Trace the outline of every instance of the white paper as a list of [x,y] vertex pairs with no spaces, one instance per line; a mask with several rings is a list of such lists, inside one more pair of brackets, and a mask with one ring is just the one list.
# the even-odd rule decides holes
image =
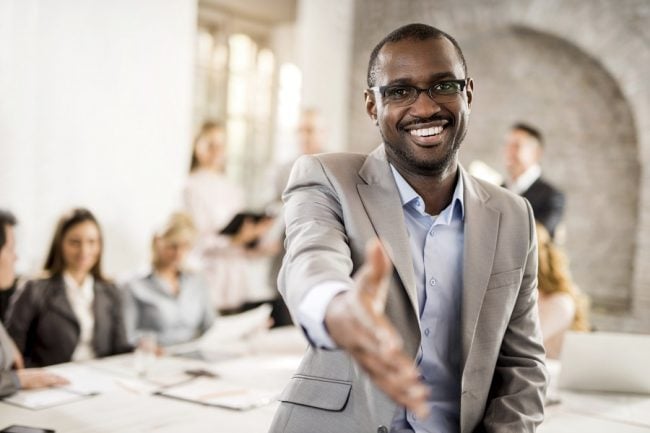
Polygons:
[[125,357],[113,358],[109,358],[93,363],[93,367],[99,370],[104,371],[114,377],[117,376],[123,379],[130,380],[138,380],[158,386],[168,386],[185,380],[189,377],[184,373],[187,368],[193,368],[192,361],[182,361],[177,358],[157,357],[144,374],[142,374],[136,369],[134,355],[125,356]]
[[47,370],[57,374],[67,379],[71,383],[64,388],[80,394],[92,394],[108,392],[115,389],[114,379],[107,375],[103,374],[95,369],[83,364],[62,364],[46,368]]
[[217,318],[211,328],[206,331],[200,338],[195,341],[166,348],[168,353],[213,362],[219,362],[250,353],[251,349],[247,339],[267,330],[272,308],[270,304],[264,304],[256,308],[239,314]]
[[86,394],[80,393],[68,388],[63,387],[61,388],[49,388],[34,390],[22,390],[13,395],[7,397],[2,401],[21,406],[30,409],[39,410],[68,403],[92,396],[96,394]]
[[199,403],[199,404],[210,405],[239,410],[246,410],[266,405],[271,403],[277,399],[279,392],[272,390],[248,387],[208,378],[198,378],[185,384],[169,388],[164,390],[159,393],[161,395]]
[[225,342],[238,340],[249,336],[263,330],[268,329],[268,323],[272,308],[270,304],[264,304],[256,308],[236,315],[218,317],[211,328],[199,339],[199,344],[202,349],[209,350],[214,350]]

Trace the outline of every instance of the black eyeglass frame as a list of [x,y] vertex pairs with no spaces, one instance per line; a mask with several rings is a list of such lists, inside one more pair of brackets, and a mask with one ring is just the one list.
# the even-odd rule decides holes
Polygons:
[[[386,90],[392,88],[405,88],[414,89],[416,93],[415,97],[410,98],[400,102],[396,101],[388,101],[406,105],[412,105],[419,97],[420,93],[425,92],[429,97],[431,99],[436,102],[448,102],[453,101],[456,97],[464,92],[468,84],[470,77],[462,79],[446,80],[438,81],[428,88],[421,88],[416,86],[404,84],[399,84],[380,86],[374,86],[367,89],[371,91],[378,91],[383,100],[385,98]],[[446,83],[453,83],[460,86],[460,91],[449,94],[436,94],[433,90],[435,87]]]

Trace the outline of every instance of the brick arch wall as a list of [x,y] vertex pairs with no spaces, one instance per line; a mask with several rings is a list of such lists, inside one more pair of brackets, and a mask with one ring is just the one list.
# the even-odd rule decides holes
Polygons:
[[[583,84],[580,90],[596,87],[584,104],[578,102],[581,93],[566,90],[554,94],[555,106],[561,107],[559,95],[566,94],[565,109],[536,118],[530,104],[547,104],[540,91],[531,101],[514,102],[497,113],[487,100],[483,107],[477,103],[464,151],[469,158],[473,153],[499,168],[499,151],[486,151],[480,143],[479,131],[493,142],[499,142],[510,120],[519,119],[518,113],[546,129],[555,116],[563,124],[560,129],[550,128],[548,159],[571,158],[572,164],[546,164],[547,173],[570,194],[570,213],[588,202],[590,211],[574,217],[568,241],[574,269],[584,289],[595,294],[599,301],[611,306],[633,305],[637,321],[619,325],[626,328],[650,329],[650,288],[650,273],[643,269],[650,260],[650,171],[646,168],[650,162],[650,90],[646,77],[650,75],[650,9],[644,0],[625,0],[610,2],[543,0],[474,2],[470,0],[412,0],[404,3],[387,0],[356,0],[352,70],[350,77],[351,98],[349,102],[350,123],[350,151],[367,151],[378,143],[378,135],[363,111],[362,96],[368,56],[375,43],[397,26],[411,22],[425,22],[446,30],[464,44],[470,70],[491,75],[502,68],[515,76],[522,71],[534,72],[535,51],[526,52],[499,66],[492,57],[504,59],[495,43],[499,41],[520,49],[538,49],[548,64],[544,66],[549,76],[537,76],[534,81],[546,84],[563,71],[570,71],[570,79],[561,83]],[[593,241],[598,239],[599,231],[607,230],[616,223],[616,234],[601,242],[588,257],[584,255]],[[622,220],[612,218],[607,196],[618,198],[625,211]],[[587,153],[589,141],[599,141],[600,160]],[[560,63],[554,66],[548,54],[558,49]],[[597,182],[587,197],[580,191],[589,191],[587,179]],[[483,88],[489,98],[495,98],[495,88]],[[597,221],[596,230],[587,230],[587,221]],[[601,280],[588,276],[595,270],[601,272]],[[598,106],[603,113],[583,114]],[[609,143],[602,136],[613,132],[613,139]],[[570,147],[578,140],[581,147]],[[608,157],[614,167],[607,167]],[[615,104],[604,104],[613,99]],[[602,189],[608,194],[597,194]],[[479,117],[479,110],[486,114]]]
[[470,74],[475,80],[475,96],[470,130],[463,146],[461,161],[467,166],[473,159],[479,159],[504,172],[502,145],[508,127],[520,119],[543,130],[546,142],[542,165],[545,177],[565,192],[568,204],[565,220],[567,237],[566,246],[572,260],[572,270],[576,281],[592,298],[595,305],[623,309],[631,303],[638,207],[639,168],[636,134],[631,110],[616,81],[597,61],[563,39],[519,26],[509,26],[459,40],[469,64]]

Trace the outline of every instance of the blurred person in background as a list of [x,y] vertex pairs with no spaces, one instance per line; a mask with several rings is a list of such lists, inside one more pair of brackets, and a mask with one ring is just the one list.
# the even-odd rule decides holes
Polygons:
[[299,155],[295,158],[281,165],[275,175],[274,183],[275,195],[275,200],[281,204],[282,194],[287,184],[295,159],[302,155],[312,155],[322,153],[324,149],[325,131],[322,118],[320,111],[314,108],[306,108],[301,113],[299,121],[296,129],[298,141]]
[[3,276],[0,280],[0,323],[5,323],[7,312],[16,291],[17,279],[15,274],[14,267],[17,258],[15,250],[15,239],[13,227],[18,223],[13,214],[7,211],[0,209],[0,247],[2,247],[2,259],[0,262],[0,274]]
[[545,227],[537,222],[538,252],[539,259],[538,276],[538,284],[539,294],[538,305],[540,321],[547,357],[553,359],[559,359],[565,333],[569,330],[586,332],[590,330],[588,315],[588,299],[579,290],[572,280],[570,273],[566,256],[560,248],[554,243]]
[[44,366],[72,361],[82,361],[126,352],[132,350],[126,339],[120,296],[117,288],[103,276],[101,268],[103,241],[99,225],[94,215],[88,209],[76,208],[63,215],[57,225],[44,268],[46,278],[28,281],[25,287],[19,294],[10,312],[7,329],[24,357],[27,366]]
[[190,217],[183,213],[174,213],[169,219],[155,234],[152,241],[152,271],[146,276],[132,280],[125,285],[124,296],[125,321],[129,340],[132,344],[137,344],[142,332],[154,332],[158,345],[165,346],[187,342],[203,334],[214,323],[214,314],[207,286],[202,277],[184,269],[185,260],[196,238],[196,230]]
[[210,289],[213,307],[224,313],[238,311],[247,300],[249,279],[247,272],[247,256],[255,254],[256,250],[250,246],[268,230],[273,220],[264,220],[257,222],[246,218],[235,235],[225,235],[220,233],[236,215],[245,209],[244,191],[239,185],[228,179],[225,173],[225,129],[220,123],[206,122],[201,128],[193,143],[190,174],[183,192],[184,206],[197,228],[198,234],[195,250]]
[[542,223],[552,237],[556,238],[556,232],[563,216],[565,205],[565,198],[563,193],[542,178],[542,170],[540,164],[543,152],[543,136],[539,130],[529,125],[522,123],[518,123],[512,126],[507,137],[504,150],[507,175],[505,186],[510,190],[524,197],[530,202],[536,220]]
[[[24,369],[23,358],[1,323],[0,324],[0,398],[10,395],[21,389],[31,389],[63,385],[68,384],[67,380],[55,374],[39,369]],[[14,226],[18,223],[13,214],[0,208],[0,287],[7,287],[15,281],[15,263],[17,259],[15,248]]]
[[[277,252],[273,257],[269,274],[269,284],[277,291],[277,280],[285,252],[284,248],[285,230],[284,218],[282,212],[282,194],[287,184],[295,159],[281,165],[275,174],[274,185],[274,201],[277,212],[276,220],[270,231],[277,243]],[[323,152],[325,132],[320,112],[314,108],[307,108],[302,111],[297,128],[299,155],[313,155]],[[290,314],[278,290],[278,296],[273,305],[272,318],[275,326],[283,326],[293,324]]]

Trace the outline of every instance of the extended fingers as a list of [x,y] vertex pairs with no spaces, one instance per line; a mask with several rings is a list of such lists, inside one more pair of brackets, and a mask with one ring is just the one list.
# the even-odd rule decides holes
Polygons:
[[359,353],[354,357],[357,361],[368,374],[375,384],[387,395],[398,404],[404,406],[415,413],[419,417],[425,417],[427,414],[427,408],[426,403],[429,392],[428,388],[421,382],[418,371],[414,366],[412,361],[402,353],[393,354],[389,359],[381,357],[374,356],[368,353]]

